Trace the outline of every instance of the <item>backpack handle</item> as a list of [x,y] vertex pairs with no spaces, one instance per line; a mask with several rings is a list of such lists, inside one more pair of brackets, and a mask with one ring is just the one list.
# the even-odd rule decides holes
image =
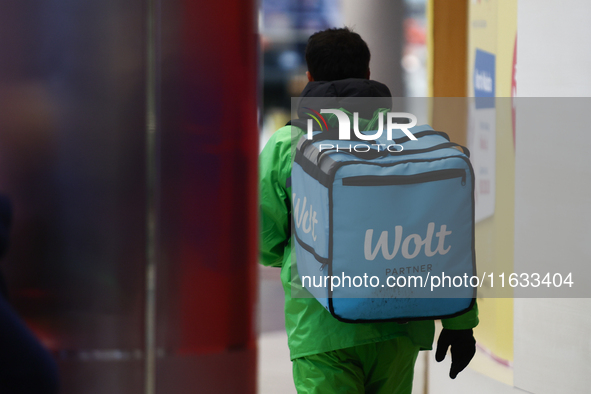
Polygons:
[[[314,142],[328,140],[338,140],[338,132],[335,130],[328,130],[317,134],[313,136],[312,141]],[[448,141],[450,141],[448,134],[442,131],[429,130],[426,130],[412,134],[417,138],[420,138],[424,136],[431,135],[438,135],[444,137]],[[286,126],[290,125],[305,130],[306,126],[304,119],[294,119],[286,123]],[[406,142],[411,140],[407,135],[393,140],[394,144],[400,144]],[[361,140],[354,134],[350,140],[372,143],[377,145],[377,141],[373,140]]]
[[[386,157],[390,154],[386,151],[379,151],[371,149],[367,151],[362,152],[358,152],[353,150],[345,150],[340,147],[339,153],[350,154],[363,160],[371,160],[382,157]],[[317,161],[317,165],[320,166],[321,161],[323,157],[325,157],[325,153],[337,151],[337,148],[331,148],[322,151],[318,154]]]
[[[426,130],[412,134],[417,138],[420,138],[424,136],[431,135],[438,135],[443,137],[448,141],[450,141],[448,134],[442,131],[429,130]],[[408,136],[404,136],[406,137],[402,137],[392,140],[396,144],[400,144],[411,140]]]
[[433,151],[440,149],[457,147],[461,149],[465,155],[469,158],[470,156],[470,151],[465,147],[459,144],[452,142],[447,142],[426,148],[410,150],[406,150],[400,151],[396,153],[390,153],[397,155],[405,155],[410,154],[423,153]]

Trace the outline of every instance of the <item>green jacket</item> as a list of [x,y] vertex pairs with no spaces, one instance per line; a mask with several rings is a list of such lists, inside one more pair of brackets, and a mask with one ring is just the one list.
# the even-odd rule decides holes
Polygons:
[[[291,186],[286,183],[291,175],[292,157],[297,142],[303,133],[298,127],[285,126],[274,133],[259,156],[260,200],[260,240],[261,264],[266,266],[281,267],[281,278],[285,294],[285,322],[291,359],[369,343],[383,341],[402,335],[406,335],[423,350],[431,350],[434,337],[434,320],[408,322],[404,324],[394,323],[344,323],[337,320],[314,298],[292,298],[292,267],[295,262],[295,253],[292,253],[292,240],[290,226],[291,202]],[[474,328],[478,323],[478,312],[476,304],[472,310],[458,317],[442,320],[444,327],[452,329]],[[359,120],[360,128],[374,124],[377,117],[377,110],[372,120]]]

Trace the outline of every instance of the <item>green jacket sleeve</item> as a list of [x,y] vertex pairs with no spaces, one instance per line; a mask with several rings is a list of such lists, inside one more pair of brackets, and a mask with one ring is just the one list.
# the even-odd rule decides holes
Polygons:
[[451,318],[441,319],[443,327],[452,330],[469,329],[473,328],[477,326],[479,322],[478,313],[478,307],[477,302],[475,302],[473,308],[467,312],[459,316]]
[[290,235],[290,203],[286,183],[291,171],[291,139],[282,137],[290,136],[290,127],[278,130],[269,140],[259,157],[259,197],[260,219],[260,263],[266,266],[281,267],[283,259],[285,248],[288,243]]

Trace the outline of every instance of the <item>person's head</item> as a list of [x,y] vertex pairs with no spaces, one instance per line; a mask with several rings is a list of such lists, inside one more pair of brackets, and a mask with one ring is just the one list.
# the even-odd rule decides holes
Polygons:
[[353,32],[346,28],[333,28],[315,33],[309,38],[305,52],[305,56],[308,68],[307,76],[309,81],[331,81],[352,78],[362,78],[369,79],[369,70],[370,52],[368,46],[359,34]]

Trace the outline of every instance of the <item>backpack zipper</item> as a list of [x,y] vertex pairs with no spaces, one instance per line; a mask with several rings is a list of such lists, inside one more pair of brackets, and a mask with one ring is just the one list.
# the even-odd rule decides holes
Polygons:
[[358,176],[343,178],[342,181],[343,186],[379,186],[400,185],[422,183],[434,181],[461,178],[461,183],[463,187],[466,183],[466,171],[463,169],[445,169],[410,175],[390,175],[378,176],[374,175]]

